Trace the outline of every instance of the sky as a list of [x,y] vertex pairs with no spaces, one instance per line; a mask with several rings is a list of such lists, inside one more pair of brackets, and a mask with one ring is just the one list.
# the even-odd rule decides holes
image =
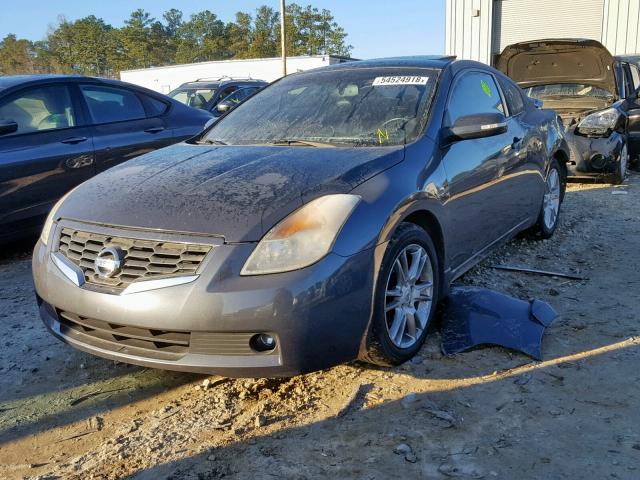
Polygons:
[[[444,10],[445,0],[297,0],[296,3],[304,6],[310,4],[320,9],[325,8],[331,10],[336,20],[349,34],[347,41],[353,46],[352,57],[360,59],[421,54],[444,54]],[[72,21],[92,14],[117,27],[121,26],[132,10],[141,7],[160,20],[163,12],[172,8],[178,8],[188,17],[192,12],[209,9],[225,22],[233,20],[236,11],[254,11],[256,7],[265,4],[279,10],[279,0],[132,0],[19,0],[19,8],[3,8],[0,17],[0,39],[10,33],[32,40],[43,40],[49,25],[55,24],[59,14]]]

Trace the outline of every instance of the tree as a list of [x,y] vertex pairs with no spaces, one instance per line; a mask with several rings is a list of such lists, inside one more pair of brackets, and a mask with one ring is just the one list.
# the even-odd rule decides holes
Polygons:
[[[286,47],[288,55],[332,55],[349,56],[353,46],[345,44],[347,35],[343,28],[336,23],[330,11],[325,9],[321,11],[309,5],[304,8],[297,4],[293,3],[287,6],[286,30],[287,34],[287,43]],[[278,32],[277,39],[278,43],[280,37]]]
[[0,74],[11,75],[21,73],[35,73],[36,69],[35,54],[34,45],[30,41],[23,39],[19,39],[13,34],[9,34],[0,41]]
[[270,7],[266,6],[261,6],[256,11],[253,29],[252,41],[250,46],[248,55],[253,58],[266,58],[278,56],[277,37],[277,33],[279,26],[279,14]]
[[142,9],[137,9],[131,13],[130,18],[125,21],[125,26],[118,31],[117,40],[119,47],[119,65],[120,69],[129,69],[149,67],[154,64],[151,53],[151,25],[155,22],[155,18],[151,17],[150,14]]
[[250,57],[251,45],[253,41],[253,20],[250,14],[238,12],[236,14],[235,22],[228,23],[226,27],[226,34],[228,41],[228,48],[231,55],[235,58],[241,59]]
[[207,10],[191,15],[189,21],[183,23],[178,30],[177,34],[178,38],[178,46],[176,54],[176,59],[177,63],[187,63],[199,61],[204,61],[220,59],[230,56],[227,47],[227,40],[225,34],[225,24],[212,12]]
[[52,70],[64,73],[74,73],[99,76],[109,76],[113,74],[112,65],[114,57],[113,27],[92,15],[71,23],[62,17],[58,26],[50,31],[44,44],[40,46],[40,55],[45,53],[46,63]]
[[[121,28],[115,28],[93,15],[73,21],[60,16],[56,25],[50,28],[44,41],[32,42],[10,34],[0,41],[0,74],[49,72],[82,74],[112,77],[126,69],[232,58],[257,58],[280,56],[280,15],[272,8],[263,4],[253,15],[245,12],[237,12],[234,20],[225,24],[213,12],[206,10],[194,13],[185,21],[181,10],[171,9],[164,13],[161,20],[157,20],[143,9],[134,10]],[[292,2],[287,8],[287,41],[286,50],[288,55],[305,55],[332,54],[348,56],[353,48],[346,43],[347,34],[335,21],[329,9],[318,10],[310,5],[303,7]]]

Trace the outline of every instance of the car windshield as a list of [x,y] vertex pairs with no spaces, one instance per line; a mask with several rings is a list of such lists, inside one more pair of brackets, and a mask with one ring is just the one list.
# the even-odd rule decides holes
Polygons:
[[213,97],[216,91],[216,88],[203,88],[199,89],[193,88],[191,89],[178,89],[169,93],[168,96],[188,106],[196,108],[205,109],[207,104]]
[[586,97],[609,98],[614,98],[613,94],[601,88],[590,85],[580,84],[550,84],[548,85],[542,85],[531,87],[525,89],[526,94],[531,98],[542,99],[549,97]]
[[220,121],[207,135],[205,142],[221,144],[240,144],[329,145],[372,146],[404,144],[416,138],[425,124],[429,106],[434,92],[439,70],[414,68],[361,68],[346,70],[330,70],[298,74],[285,78],[262,91],[240,105]]

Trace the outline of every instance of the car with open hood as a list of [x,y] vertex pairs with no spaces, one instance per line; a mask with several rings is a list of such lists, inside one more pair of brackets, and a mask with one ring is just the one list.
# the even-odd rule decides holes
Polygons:
[[628,63],[616,58],[598,41],[582,39],[547,39],[519,43],[506,47],[496,60],[496,67],[517,82],[529,97],[539,100],[543,107],[555,110],[561,118],[571,151],[569,170],[570,175],[581,177],[599,177],[621,183],[625,177],[630,157],[636,157],[640,149],[640,115],[637,90],[640,85],[635,83]]
[[564,191],[568,151],[555,112],[538,109],[509,78],[485,64],[448,58],[409,57],[347,63],[290,75],[270,85],[236,107],[198,138],[149,154],[106,171],[70,192],[51,212],[33,254],[33,274],[41,318],[54,335],[77,348],[114,360],[167,369],[248,377],[294,375],[358,358],[382,365],[396,365],[409,359],[421,348],[440,299],[447,295],[449,284],[501,244],[523,230],[532,229],[539,238],[548,238],[556,230]]

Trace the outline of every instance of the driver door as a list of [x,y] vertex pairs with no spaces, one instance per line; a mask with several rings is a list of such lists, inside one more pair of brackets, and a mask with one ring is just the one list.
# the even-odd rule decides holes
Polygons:
[[0,225],[7,225],[31,219],[36,222],[47,213],[53,204],[68,191],[94,174],[94,154],[92,138],[89,129],[83,125],[77,100],[73,98],[71,91],[65,83],[27,88],[0,100],[0,120],[17,122],[17,131],[0,136]]
[[[446,172],[448,188],[446,206],[449,236],[454,239],[450,252],[450,261],[454,269],[465,270],[465,265],[474,258],[483,254],[487,247],[502,238],[511,228],[510,204],[503,201],[508,198],[507,183],[502,181],[515,133],[507,132],[488,137],[455,141],[442,147],[443,165]],[[495,78],[488,72],[477,70],[466,70],[457,75],[449,94],[448,103],[443,126],[452,126],[458,118],[474,114],[498,113],[505,115],[506,111],[501,93]]]

